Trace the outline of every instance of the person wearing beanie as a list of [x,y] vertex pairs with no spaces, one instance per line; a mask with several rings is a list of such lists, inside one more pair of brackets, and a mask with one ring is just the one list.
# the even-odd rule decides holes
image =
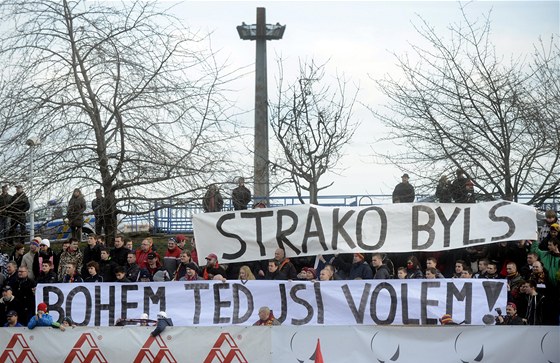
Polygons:
[[167,317],[167,315],[165,311],[160,311],[157,315],[157,324],[155,329],[150,333],[152,337],[155,337],[159,335],[164,331],[166,327],[170,326],[174,326],[173,325],[172,319]]
[[517,307],[515,303],[511,302],[509,302],[506,307],[506,315],[505,317],[501,315],[501,312],[496,319],[496,325],[525,325],[525,324],[522,318],[517,315]]
[[333,261],[333,265],[336,269],[344,271],[348,277],[349,280],[360,279],[373,279],[373,272],[371,268],[367,262],[365,262],[365,256],[361,253],[354,253],[352,263],[346,262],[341,255],[336,256]]
[[33,261],[33,273],[37,281],[43,270],[43,264],[50,261],[51,265],[50,271],[54,271],[55,261],[55,254],[50,247],[50,241],[47,239],[42,239],[39,243],[39,250],[35,255]]
[[445,314],[439,319],[442,326],[443,325],[458,325],[458,324],[454,322],[451,315],[449,314]]
[[25,266],[28,270],[28,277],[32,280],[36,280],[36,276],[33,268],[35,256],[36,256],[39,250],[39,245],[41,241],[41,237],[35,237],[30,243],[30,250],[23,256],[22,261],[20,266]]
[[47,303],[42,302],[37,305],[37,314],[30,319],[28,325],[28,329],[33,329],[36,327],[50,327],[57,328],[63,331],[65,330],[65,327],[60,324],[60,323],[53,321],[52,317],[48,313]]
[[[550,227],[554,226],[558,226],[558,220],[556,211],[552,210],[547,210],[545,213],[545,223],[540,227],[538,236],[539,240],[539,249],[545,251],[547,250],[547,245],[548,241],[552,238],[551,232],[553,228]],[[558,235],[556,232],[556,238]],[[555,231],[558,232],[558,230]]]

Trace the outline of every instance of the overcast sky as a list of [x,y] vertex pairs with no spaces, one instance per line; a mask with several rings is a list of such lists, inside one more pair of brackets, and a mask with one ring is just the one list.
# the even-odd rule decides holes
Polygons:
[[[330,59],[327,70],[330,75],[341,73],[360,86],[359,101],[375,108],[381,107],[385,101],[373,81],[388,73],[396,76],[392,51],[401,54],[411,50],[410,43],[415,44],[420,40],[413,27],[414,23],[418,24],[418,16],[423,17],[443,35],[449,23],[460,21],[459,4],[451,1],[413,1],[311,2],[279,1],[243,2],[185,1],[175,5],[173,12],[192,28],[212,32],[212,47],[219,52],[220,59],[225,60],[234,67],[253,66],[255,54],[255,42],[240,40],[235,27],[243,22],[250,24],[256,23],[256,7],[266,7],[267,23],[280,23],[288,26],[282,40],[268,42],[268,80],[269,98],[273,98],[275,93],[276,59],[280,56],[288,60],[285,65],[286,73],[296,75],[298,59],[303,58],[325,61]],[[467,9],[470,19],[480,18],[491,10],[492,27],[491,36],[499,54],[503,55],[505,60],[530,52],[540,36],[548,39],[553,33],[560,34],[560,1],[478,1],[468,4]],[[336,181],[332,187],[322,192],[323,195],[346,194],[390,194],[396,183],[400,181],[401,170],[376,163],[372,156],[372,142],[381,129],[379,123],[362,107],[356,107],[355,118],[362,123],[351,145],[344,150],[346,154],[339,166],[346,169],[343,176],[327,175],[323,182]],[[237,91],[237,103],[241,109],[252,110],[254,103],[254,73],[234,83]],[[253,112],[240,119],[249,127],[253,124]]]

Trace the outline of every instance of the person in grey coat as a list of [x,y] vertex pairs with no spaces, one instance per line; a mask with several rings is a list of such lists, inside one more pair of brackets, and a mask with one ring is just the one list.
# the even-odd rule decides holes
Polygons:
[[165,311],[160,311],[157,315],[157,324],[155,329],[151,332],[151,336],[155,337],[159,335],[164,331],[167,326],[173,326],[173,324],[172,319],[167,317],[167,315]]

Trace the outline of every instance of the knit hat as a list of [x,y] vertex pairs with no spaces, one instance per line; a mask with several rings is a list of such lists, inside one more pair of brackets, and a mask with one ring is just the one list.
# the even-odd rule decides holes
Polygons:
[[47,306],[47,304],[43,302],[39,303],[37,307],[37,311],[41,311],[45,313],[48,311]]
[[158,318],[167,318],[167,315],[165,311],[160,311],[157,315]]
[[187,263],[185,267],[187,268],[195,271],[198,272],[198,268],[196,264],[192,262],[188,262],[190,263]]
[[178,234],[175,238],[175,239],[178,243],[182,242],[186,240],[186,237],[182,234]]
[[213,253],[209,254],[206,258],[207,260],[211,260],[212,259],[217,260],[218,258],[216,254]]
[[516,304],[512,302],[508,302],[507,305],[507,306],[511,306],[513,309],[517,310]]
[[50,241],[47,239],[42,239],[40,243],[40,245],[44,245],[50,248]]
[[560,231],[560,225],[558,223],[554,223],[550,225],[550,227],[551,231],[553,229],[558,232]]
[[37,247],[39,247],[39,242],[41,242],[36,239],[34,239],[34,240],[30,242],[30,245]]
[[13,310],[11,310],[7,312],[6,317],[18,316],[17,312]]
[[446,325],[452,323],[453,323],[452,316],[449,314],[445,314],[441,317],[440,321],[442,325]]
[[310,267],[305,267],[301,270],[307,272],[311,272],[313,276],[313,278],[316,278],[317,276],[316,270],[314,268]]

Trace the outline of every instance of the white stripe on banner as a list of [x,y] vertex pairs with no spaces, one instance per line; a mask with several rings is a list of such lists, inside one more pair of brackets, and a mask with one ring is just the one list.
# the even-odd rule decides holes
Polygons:
[[114,325],[118,318],[139,318],[143,312],[153,318],[162,310],[172,317],[176,326],[202,326],[251,325],[258,320],[258,309],[262,306],[269,306],[284,325],[400,325],[437,324],[437,319],[444,314],[451,314],[457,323],[480,325],[494,323],[493,309],[497,307],[505,309],[507,294],[506,280],[460,279],[437,279],[433,280],[362,280],[315,282],[281,281],[249,281],[244,284],[238,281],[224,283],[217,281],[118,284],[114,283],[37,285],[36,302],[45,301],[54,320],[64,316],[71,316],[79,325],[98,326]]
[[276,327],[169,327],[157,338],[150,337],[151,328],[141,327],[70,328],[63,332],[50,328],[6,328],[0,329],[0,362],[48,362],[153,363],[157,362],[178,363],[188,362],[203,363],[265,363],[388,362],[507,362],[560,363],[560,335],[557,327],[534,326],[484,327],[364,327],[348,326],[326,327],[301,327],[280,326]]
[[211,253],[217,253],[221,263],[247,261],[273,258],[276,248],[284,248],[288,257],[334,253],[439,251],[512,240],[537,239],[536,211],[533,207],[505,201],[496,201],[474,204],[445,204],[423,203],[397,204],[361,207],[324,207],[312,205],[302,205],[232,212],[197,214],[192,218],[199,256],[206,256]]

